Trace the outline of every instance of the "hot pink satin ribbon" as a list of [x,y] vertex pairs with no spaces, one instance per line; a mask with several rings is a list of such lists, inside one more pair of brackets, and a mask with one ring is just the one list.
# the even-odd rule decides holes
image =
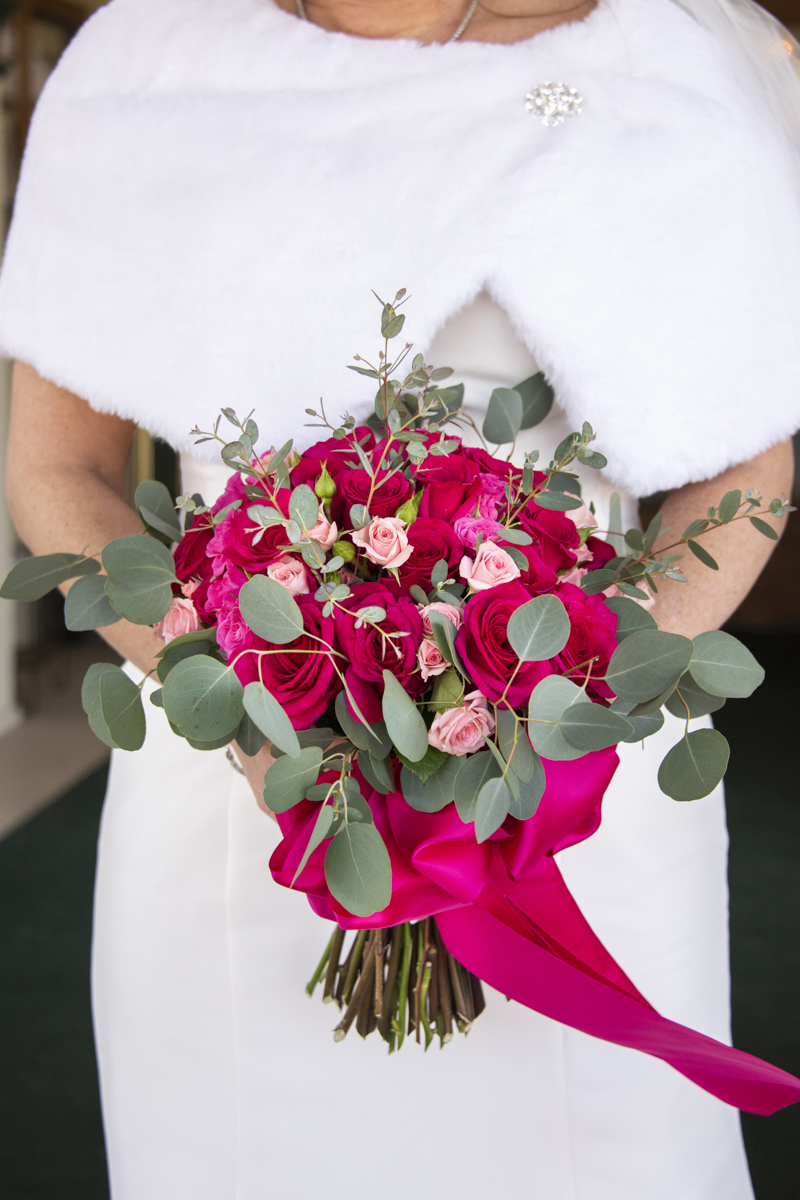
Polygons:
[[[476,844],[473,825],[463,825],[453,805],[436,815],[414,812],[398,793],[383,797],[358,776],[392,860],[392,900],[386,909],[365,919],[351,916],[332,898],[325,882],[323,865],[327,842],[313,852],[295,887],[307,894],[313,909],[322,917],[338,921],[343,928],[385,927],[434,915],[449,951],[475,974],[502,993],[544,1015],[586,1033],[658,1057],[719,1099],[743,1110],[766,1115],[800,1099],[800,1081],[788,1073],[659,1015],[637,990],[595,936],[564,883],[552,855],[592,834],[599,826],[603,796],[619,763],[615,751],[608,749],[572,762],[546,762],[547,789],[535,817],[523,823],[510,818],[485,844]],[[319,806],[305,801],[278,818],[284,837],[269,863],[275,880],[288,888],[304,852]]]

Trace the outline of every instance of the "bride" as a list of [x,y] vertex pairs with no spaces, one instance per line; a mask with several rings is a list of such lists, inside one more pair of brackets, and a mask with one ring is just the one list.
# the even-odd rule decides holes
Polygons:
[[[574,423],[593,422],[609,472],[583,487],[605,523],[615,490],[630,527],[641,495],[667,491],[665,524],[678,531],[733,487],[776,495],[791,490],[790,435],[800,422],[798,157],[790,110],[800,100],[787,33],[746,0],[304,0],[113,0],[83,28],[48,85],[33,124],[0,289],[0,340],[16,363],[8,488],[19,533],[35,554],[97,546],[141,528],[123,499],[126,462],[137,423],[182,451],[183,490],[214,500],[224,485],[224,472],[194,449],[188,430],[213,419],[221,404],[254,409],[270,443],[310,443],[302,411],[324,394],[328,411],[367,416],[371,399],[346,362],[373,351],[377,293],[411,289],[407,333],[432,363],[454,367],[478,424],[491,390],[544,370],[556,389],[557,407],[521,446],[548,453]],[[160,711],[148,705],[149,739],[139,755],[114,754],[99,848],[93,976],[96,1033],[113,1200],[309,1200],[313,1197],[540,1200],[747,1200],[752,1196],[737,1114],[658,1060],[587,1037],[493,994],[471,1036],[423,1058],[414,1046],[388,1060],[378,1039],[333,1045],[331,1009],[304,999],[303,987],[328,935],[300,896],[273,885],[267,864],[280,834],[256,804],[269,754],[243,761],[252,790],[220,750],[202,755],[172,736]],[[725,815],[721,791],[692,805],[677,805],[658,791],[655,767],[677,734],[670,726],[641,746],[624,746],[597,835],[559,855],[566,880],[594,929],[639,989],[665,1016],[729,1040]],[[716,533],[717,573],[684,561],[691,584],[662,587],[656,613],[661,627],[691,636],[725,622],[757,578],[772,544],[739,524]],[[105,632],[139,680],[161,644],[154,633],[121,622]]]

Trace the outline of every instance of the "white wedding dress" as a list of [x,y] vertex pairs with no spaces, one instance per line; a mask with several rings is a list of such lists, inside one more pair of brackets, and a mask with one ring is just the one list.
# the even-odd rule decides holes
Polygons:
[[[148,737],[143,752],[114,755],[100,841],[93,968],[95,1020],[113,1200],[407,1200],[696,1200],[753,1200],[736,1112],[654,1058],[588,1037],[488,991],[488,1008],[467,1037],[425,1054],[412,1042],[390,1058],[378,1036],[333,1044],[336,1010],[303,993],[330,931],[300,896],[273,884],[267,863],[281,836],[222,752],[197,753],[171,734],[162,711],[148,705]],[[593,838],[558,855],[567,883],[597,934],[640,990],[664,1015],[726,1042],[729,1038],[725,811],[721,790],[694,804],[678,805],[660,792],[655,778],[660,759],[682,730],[669,715],[664,731],[641,745],[620,747],[621,765],[604,801],[603,823]],[[512,386],[537,368],[501,310],[484,295],[442,329],[425,358],[456,369],[477,422],[493,386]],[[183,456],[184,487],[212,499],[224,486],[224,471]],[[523,435],[526,447],[540,447],[546,460],[569,426],[556,408],[542,426]],[[595,500],[603,527],[613,486],[587,470],[583,494]],[[635,502],[624,496],[625,527],[636,522]]]

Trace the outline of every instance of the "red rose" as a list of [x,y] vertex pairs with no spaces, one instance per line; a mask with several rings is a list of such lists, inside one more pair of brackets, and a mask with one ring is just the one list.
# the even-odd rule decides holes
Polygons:
[[519,513],[520,527],[531,536],[542,560],[555,571],[568,570],[576,564],[577,557],[574,551],[580,547],[580,534],[574,523],[564,514],[560,512],[541,508],[531,498]]
[[[520,582],[527,587],[531,595],[536,595],[552,591],[558,584],[558,577],[555,571],[544,562],[538,552],[538,546],[534,545],[514,546],[527,560],[528,566],[521,570]],[[496,543],[507,548],[511,543],[506,543],[501,534],[496,539]]]
[[[488,699],[498,703],[508,687],[506,698],[509,707],[516,708],[527,703],[536,684],[553,670],[549,662],[523,663],[517,671],[520,660],[507,639],[508,620],[516,610],[532,598],[531,590],[517,581],[486,589],[472,596],[465,605],[464,622],[456,637],[456,647],[475,684]],[[517,669],[513,683],[508,684]]]
[[[328,473],[335,479],[348,468],[347,464],[357,462],[357,453],[353,446],[352,439],[349,435],[346,439],[329,438],[314,444],[302,453],[300,462],[292,471],[290,477],[293,488],[302,483],[308,483],[311,487],[321,472],[323,464],[327,467]],[[357,440],[368,454],[375,445],[375,435],[369,426],[359,426],[353,431]]]
[[399,471],[391,474],[384,470],[378,471],[376,487],[372,489],[373,480],[363,468],[346,470],[337,479],[337,493],[333,501],[333,516],[341,528],[350,524],[350,508],[357,504],[366,505],[369,498],[369,512],[371,517],[388,517],[395,516],[399,508],[414,495],[414,487]]
[[[225,568],[234,565],[242,568],[250,574],[261,573],[273,562],[284,554],[290,543],[284,527],[278,524],[266,527],[258,543],[253,542],[259,527],[248,511],[251,502],[246,499],[239,508],[229,513],[217,527],[208,547],[215,574],[220,576]],[[277,495],[284,515],[288,512],[289,490],[284,490]],[[270,501],[265,498],[265,505],[272,506]]]
[[477,505],[480,494],[480,471],[478,466],[462,455],[455,454],[445,457],[428,457],[417,472],[417,481],[424,488],[419,514],[423,518],[435,518],[450,522],[462,515],[472,515],[471,510]]
[[[383,692],[383,670],[388,668],[411,695],[418,695],[425,685],[418,671],[417,650],[423,636],[421,616],[414,602],[405,596],[398,596],[380,584],[363,583],[353,587],[350,596],[335,607],[334,614],[338,643],[353,671],[367,683],[377,684],[379,693]],[[356,629],[357,611],[368,606],[377,606],[385,610],[387,615],[378,627],[367,623]],[[387,635],[397,632],[406,635],[387,642],[379,631]]]
[[617,617],[606,605],[602,596],[588,596],[578,587],[567,583],[560,585],[555,595],[565,605],[570,619],[571,629],[570,637],[563,651],[552,660],[553,671],[563,675],[579,666],[579,672],[569,675],[572,680],[581,686],[589,670],[587,663],[592,659],[590,683],[587,690],[594,699],[613,699],[614,694],[604,680],[609,661],[618,644],[616,635]]
[[307,729],[325,712],[342,686],[329,655],[316,653],[322,649],[316,637],[336,650],[334,620],[322,616],[322,607],[309,595],[301,595],[295,598],[302,612],[305,633],[287,645],[276,646],[259,638],[249,631],[242,644],[244,650],[268,650],[277,652],[259,656],[254,653],[243,653],[235,661],[234,670],[243,686],[259,680],[283,707],[295,729]]
[[196,528],[188,530],[174,551],[175,571],[178,579],[184,584],[193,579],[210,579],[213,573],[211,560],[207,555],[207,548],[213,533],[207,515],[202,515],[196,518]]
[[583,564],[588,570],[602,569],[608,561],[617,556],[617,552],[609,543],[598,537],[590,536],[587,540],[585,544],[593,556],[591,562],[587,562]]
[[460,560],[462,552],[459,541],[450,525],[443,521],[433,518],[419,518],[408,528],[407,535],[413,551],[410,557],[399,569],[400,585],[406,593],[414,583],[427,592],[431,587],[431,573],[437,561],[444,560],[453,571]]

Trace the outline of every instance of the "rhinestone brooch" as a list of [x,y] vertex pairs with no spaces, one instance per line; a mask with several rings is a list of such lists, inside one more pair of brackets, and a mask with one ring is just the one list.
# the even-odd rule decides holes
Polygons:
[[569,117],[579,115],[583,109],[583,98],[576,90],[562,83],[547,82],[536,87],[525,96],[525,108],[545,126],[559,126]]

